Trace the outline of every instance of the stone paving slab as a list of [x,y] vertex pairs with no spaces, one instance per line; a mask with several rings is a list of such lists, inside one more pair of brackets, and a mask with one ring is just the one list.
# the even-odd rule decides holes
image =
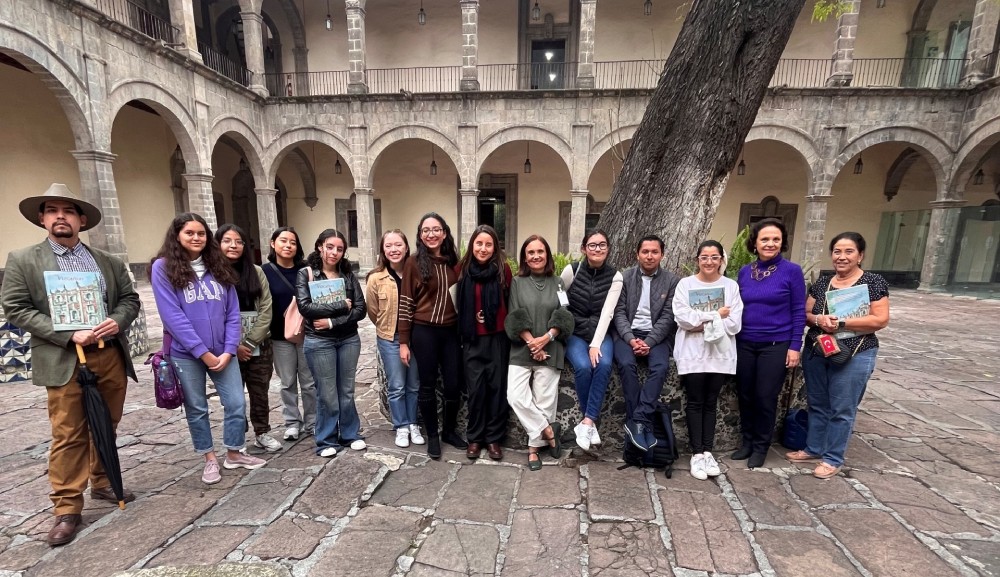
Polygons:
[[580,557],[583,549],[579,531],[580,517],[577,511],[562,509],[528,509],[515,511],[511,531],[511,536],[507,546],[505,563],[501,572],[501,577],[579,577],[583,573]]
[[655,516],[644,469],[632,467],[618,472],[616,463],[594,462],[587,466],[588,473],[587,484],[588,509],[591,520],[608,519],[619,519],[652,520]]
[[376,505],[362,509],[338,537],[335,543],[316,563],[308,574],[315,577],[384,577],[393,573],[398,557],[408,549],[414,537],[422,528],[427,520],[419,514]]
[[421,466],[402,468],[389,474],[372,497],[371,503],[400,507],[406,506],[432,509],[439,497],[439,493],[443,488],[452,473],[456,472],[456,466],[451,464],[431,461]]
[[844,477],[840,476],[824,480],[817,479],[810,474],[794,475],[788,480],[793,493],[812,507],[817,507],[834,504],[868,503],[866,499],[849,484]]
[[579,472],[576,468],[556,467],[545,467],[540,471],[535,472],[525,469],[520,477],[520,485],[517,497],[517,506],[554,506],[575,505],[581,503],[580,482]]
[[281,558],[288,559],[303,559],[309,556],[319,543],[322,538],[329,534],[332,528],[329,524],[322,523],[300,517],[283,516],[265,529],[263,533],[246,549],[245,553],[265,560]]
[[341,517],[347,514],[354,500],[359,498],[374,478],[380,468],[379,464],[351,454],[341,454],[334,460],[329,462],[293,506],[293,511],[314,517],[321,516],[332,518]]
[[210,566],[195,566],[161,567],[131,570],[115,573],[110,577],[291,577],[290,572],[285,568],[278,565],[259,563],[223,563]]
[[987,536],[989,532],[948,502],[913,479],[893,474],[882,474],[860,471],[851,471],[850,476],[864,484],[881,502],[898,512],[905,520],[919,530],[946,533],[972,533]]
[[491,576],[495,574],[497,558],[500,545],[500,536],[494,527],[482,525],[458,524],[443,522],[435,525],[431,533],[423,543],[412,570],[408,575],[415,576],[448,575],[478,577]]
[[226,556],[253,533],[254,528],[250,527],[218,526],[220,527],[197,527],[170,544],[160,553],[155,556],[146,566],[153,567],[175,565],[208,565],[220,563],[225,560]]
[[765,553],[773,569],[778,577],[858,577],[862,575],[833,541],[813,531],[803,531],[761,530],[754,533],[755,539]]
[[938,577],[946,577],[960,575],[887,513],[881,511],[857,509],[842,509],[817,512],[818,517],[852,553],[874,577],[897,577],[903,575],[924,575]]
[[801,508],[784,487],[781,478],[761,471],[753,471],[742,469],[732,469],[728,475],[728,479],[732,484],[751,519],[758,523],[780,526],[812,526],[812,520]]
[[465,519],[478,522],[506,524],[514,494],[515,484],[520,472],[516,468],[494,465],[479,464],[461,467],[455,481],[448,489],[443,502],[436,510],[435,516],[444,519]]
[[942,539],[941,542],[947,550],[967,563],[977,572],[984,577],[1000,577],[1000,541],[954,540]]
[[274,516],[279,506],[293,493],[299,490],[307,475],[301,471],[282,471],[274,469],[262,468],[250,473],[240,486],[233,491],[230,498],[213,509],[203,518],[203,522],[210,523],[246,524],[257,525]]
[[740,524],[727,503],[721,495],[697,492],[669,490],[660,492],[660,499],[666,522],[671,534],[678,566],[689,569],[730,574],[746,574],[757,570],[752,551],[741,529]]
[[589,575],[596,577],[643,577],[648,575],[667,576],[674,575],[667,556],[667,552],[660,537],[660,533],[657,526],[643,523],[599,523],[593,525],[588,533]]

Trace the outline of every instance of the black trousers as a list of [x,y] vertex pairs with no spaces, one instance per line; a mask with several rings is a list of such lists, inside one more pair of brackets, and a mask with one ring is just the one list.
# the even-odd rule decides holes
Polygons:
[[680,380],[686,391],[687,398],[686,413],[691,449],[693,454],[702,453],[713,450],[717,418],[717,403],[727,375],[719,373],[693,373],[680,376]]
[[778,398],[786,376],[786,357],[790,342],[753,342],[737,339],[737,385],[743,445],[751,447],[754,453],[765,453],[771,444],[776,416]]
[[462,344],[465,376],[468,398],[468,417],[467,436],[469,442],[487,443],[502,442],[506,433],[509,414],[509,406],[507,400],[507,377],[510,346],[510,340],[505,333],[477,336],[474,341]]
[[455,326],[435,326],[414,324],[411,333],[410,346],[412,357],[416,360],[419,377],[418,405],[428,436],[434,437],[438,436],[438,412],[436,390],[439,373],[441,377],[443,397],[446,402],[460,402],[461,394],[460,356],[461,350]]

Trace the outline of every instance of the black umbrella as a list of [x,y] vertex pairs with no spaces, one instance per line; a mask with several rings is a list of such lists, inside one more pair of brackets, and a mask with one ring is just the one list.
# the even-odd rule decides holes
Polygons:
[[116,437],[109,409],[97,387],[98,377],[86,365],[86,359],[82,346],[77,343],[76,348],[80,364],[78,380],[83,391],[84,407],[89,428],[103,468],[113,491],[118,500],[119,508],[125,509],[123,480],[116,443]]

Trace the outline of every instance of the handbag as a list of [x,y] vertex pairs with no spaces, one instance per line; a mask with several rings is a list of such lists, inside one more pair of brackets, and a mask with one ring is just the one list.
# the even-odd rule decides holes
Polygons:
[[[304,341],[304,319],[298,309],[296,297],[293,296],[289,305],[285,310],[283,314],[284,322],[284,339],[288,342],[295,344],[302,344]],[[280,272],[275,269],[276,274],[295,294],[295,289]],[[307,267],[310,280],[312,280],[311,268]],[[267,263],[274,267],[273,263]]]
[[172,343],[172,338],[169,332],[164,331],[162,348],[148,356],[144,364],[150,365],[154,376],[154,387],[156,406],[162,408],[170,410],[178,408],[183,405],[184,401],[183,389],[169,354]]
[[790,408],[788,411],[784,420],[784,429],[782,437],[782,445],[793,451],[805,449],[808,430],[808,410],[803,408]]
[[[867,336],[867,334],[862,337],[852,352],[841,345],[841,340],[829,334],[822,333],[816,337],[814,344],[814,349],[817,353],[821,354],[834,364],[841,365],[845,364],[859,351]],[[829,314],[825,296],[823,314]]]

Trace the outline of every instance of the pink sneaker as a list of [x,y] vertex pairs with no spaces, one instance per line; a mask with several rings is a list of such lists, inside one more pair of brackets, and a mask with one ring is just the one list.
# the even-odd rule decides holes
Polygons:
[[240,452],[238,457],[234,459],[229,457],[228,453],[223,465],[227,469],[232,469],[243,468],[251,470],[257,469],[264,466],[266,462],[265,460]]
[[208,460],[205,464],[202,479],[203,483],[210,485],[215,484],[221,481],[220,468],[217,460]]

